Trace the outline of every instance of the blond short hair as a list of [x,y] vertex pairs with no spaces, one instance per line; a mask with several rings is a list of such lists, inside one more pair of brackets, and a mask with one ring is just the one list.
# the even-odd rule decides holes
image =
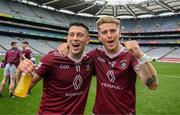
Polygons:
[[96,23],[98,30],[99,28],[99,26],[105,23],[113,23],[117,25],[118,26],[120,26],[120,20],[119,20],[112,16],[102,16],[104,17],[100,17],[97,21]]

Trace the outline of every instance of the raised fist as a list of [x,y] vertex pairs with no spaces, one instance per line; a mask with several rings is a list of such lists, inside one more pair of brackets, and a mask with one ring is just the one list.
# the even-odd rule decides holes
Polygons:
[[128,41],[124,42],[125,47],[132,53],[134,57],[138,59],[142,57],[144,53],[142,51],[140,47],[137,42],[138,41],[133,40],[132,41]]

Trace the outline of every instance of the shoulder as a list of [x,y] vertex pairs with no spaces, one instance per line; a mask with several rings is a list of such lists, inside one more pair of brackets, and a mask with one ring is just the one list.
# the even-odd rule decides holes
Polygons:
[[54,53],[52,52],[49,53],[43,56],[42,57],[40,61],[43,63],[52,63],[54,58]]
[[98,53],[103,52],[102,48],[96,48],[88,52],[87,53],[88,56],[93,57],[98,54]]
[[17,48],[13,48],[12,50],[14,50],[18,52],[22,51],[21,50]]
[[85,63],[92,63],[93,60],[90,55],[85,54],[83,57],[82,62]]
[[126,48],[124,46],[123,49],[121,53],[129,57],[133,57],[132,53]]
[[28,48],[28,49],[23,50],[26,52],[31,52],[31,49]]
[[21,53],[21,50],[17,49],[15,49],[16,52]]

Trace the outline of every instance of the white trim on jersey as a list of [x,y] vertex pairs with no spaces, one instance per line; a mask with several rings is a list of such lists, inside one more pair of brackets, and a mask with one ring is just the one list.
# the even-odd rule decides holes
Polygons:
[[69,53],[68,58],[76,63],[80,63],[82,60],[86,55],[84,52],[81,57],[78,59],[76,59],[71,56],[70,55]]
[[76,72],[80,72],[80,65],[76,65]]
[[109,54],[108,51],[107,53],[104,47],[103,45],[103,49],[105,53],[108,57],[112,59],[113,58],[114,58],[124,51],[126,48],[124,47],[120,44],[121,48],[119,51],[113,54]]

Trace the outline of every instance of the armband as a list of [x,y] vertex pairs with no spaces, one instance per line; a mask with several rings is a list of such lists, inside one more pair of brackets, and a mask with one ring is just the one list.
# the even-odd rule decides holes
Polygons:
[[140,58],[138,60],[139,64],[141,65],[147,62],[148,60],[149,62],[149,57],[145,54]]

